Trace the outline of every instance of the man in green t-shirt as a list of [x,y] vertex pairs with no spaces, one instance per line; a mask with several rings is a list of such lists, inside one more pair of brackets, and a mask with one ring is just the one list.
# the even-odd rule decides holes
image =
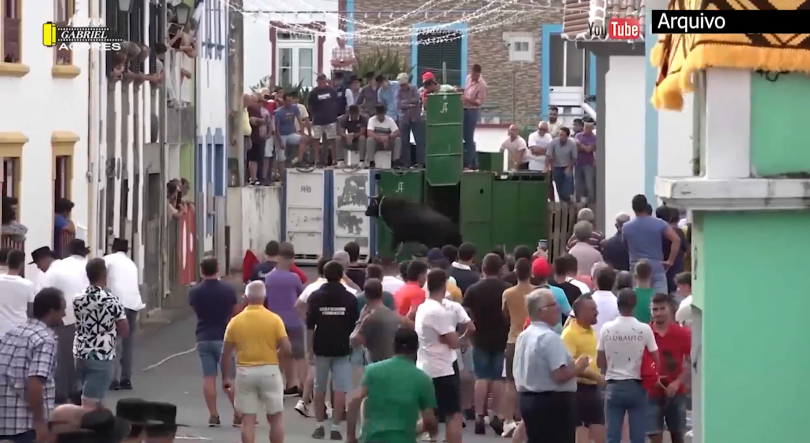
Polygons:
[[637,303],[634,309],[633,315],[639,321],[646,324],[650,323],[651,317],[650,305],[652,298],[655,293],[655,289],[651,287],[652,269],[651,265],[645,260],[641,260],[635,264],[634,270],[635,276],[635,285],[634,289],[637,297]]
[[[414,443],[418,435],[425,431],[436,434],[438,426],[434,411],[436,402],[432,380],[415,365],[416,355],[419,345],[417,333],[413,329],[400,328],[395,335],[394,342],[395,357],[367,366],[359,387],[353,394],[348,406],[347,423],[347,443],[357,443],[356,428],[361,406],[363,411],[362,441],[370,443]],[[420,413],[422,418],[422,429],[417,429]]]

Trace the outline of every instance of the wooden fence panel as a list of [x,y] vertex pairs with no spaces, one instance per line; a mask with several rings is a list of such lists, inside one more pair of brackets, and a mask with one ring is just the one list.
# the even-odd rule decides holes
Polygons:
[[579,203],[549,202],[549,216],[550,220],[549,225],[548,252],[549,261],[553,262],[555,258],[567,253],[566,245],[568,240],[573,233],[573,228],[577,220],[577,215],[580,209],[585,208],[584,204]]

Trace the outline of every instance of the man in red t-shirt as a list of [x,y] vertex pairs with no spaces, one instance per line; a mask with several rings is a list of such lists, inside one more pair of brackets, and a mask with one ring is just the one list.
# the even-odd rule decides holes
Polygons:
[[423,288],[425,283],[428,270],[428,265],[423,262],[413,261],[408,265],[405,284],[393,294],[397,312],[403,316],[408,316],[412,320],[415,318],[410,314],[415,314],[416,308],[424,302],[426,298],[426,294]]
[[650,428],[648,435],[651,443],[663,443],[664,423],[673,443],[683,443],[686,430],[686,398],[684,384],[688,372],[691,349],[691,338],[690,331],[673,321],[674,315],[672,311],[670,296],[663,294],[656,294],[651,301],[651,325],[658,348],[660,365],[657,369],[660,382],[648,389],[648,398],[650,418]]

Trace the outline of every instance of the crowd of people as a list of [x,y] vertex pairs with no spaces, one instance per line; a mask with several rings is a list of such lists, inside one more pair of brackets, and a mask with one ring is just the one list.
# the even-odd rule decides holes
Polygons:
[[49,247],[39,248],[30,253],[38,272],[32,280],[25,278],[26,254],[19,250],[7,248],[0,249],[0,351],[0,441],[27,443],[78,442],[120,442],[171,441],[177,429],[175,405],[136,399],[119,400],[114,412],[103,407],[103,401],[110,390],[131,390],[132,361],[138,313],[145,307],[139,289],[138,268],[130,258],[128,242],[123,239],[114,239],[111,253],[102,258],[88,258],[89,250],[83,240],[76,239],[67,244],[62,259]]
[[365,73],[362,79],[351,71],[356,61],[353,48],[340,37],[332,53],[332,71],[330,76],[319,74],[316,79],[316,86],[310,90],[303,104],[298,91],[285,91],[281,87],[261,89],[252,94],[245,94],[242,127],[247,165],[247,185],[268,185],[279,181],[285,166],[307,167],[337,166],[378,167],[376,152],[390,152],[392,164],[379,167],[416,168],[425,166],[425,111],[426,95],[439,92],[461,92],[464,111],[464,167],[469,170],[477,167],[474,140],[475,127],[479,119],[479,109],[485,103],[487,91],[480,65],[474,65],[462,88],[439,84],[431,72],[423,72],[421,89],[413,84],[410,74],[404,72],[392,77],[373,72]]
[[[635,217],[617,216],[618,235],[608,239],[593,229],[593,213],[583,209],[567,253],[551,261],[543,247],[518,246],[508,256],[502,249],[483,254],[471,243],[432,249],[418,248],[411,260],[398,264],[393,257],[380,257],[367,264],[360,262],[360,246],[353,242],[317,263],[318,278],[312,282],[295,266],[293,245],[271,241],[266,245],[264,259],[249,272],[243,298],[220,274],[219,263],[211,256],[200,261],[202,280],[189,291],[189,302],[197,317],[196,340],[203,378],[203,391],[211,428],[223,425],[217,405],[217,379],[232,406],[232,425],[241,429],[243,443],[254,443],[259,414],[268,418],[272,443],[284,440],[284,397],[299,397],[293,410],[314,420],[312,438],[357,441],[359,425],[364,441],[438,441],[440,424],[444,423],[446,442],[458,443],[468,423],[479,436],[489,432],[517,443],[576,442],[661,442],[665,431],[674,443],[686,439],[690,353],[691,275],[683,270],[688,234],[681,232],[674,208],[661,207],[655,219],[644,196],[633,198]],[[58,261],[48,247],[31,254],[42,275],[35,283],[24,278],[25,253],[0,249],[0,327],[0,433],[0,438],[16,442],[69,441],[142,441],[154,434],[170,440],[177,428],[175,405],[132,399],[118,401],[115,413],[102,407],[109,390],[132,390],[132,337],[143,302],[137,289],[138,269],[127,254],[128,242],[117,238],[108,257],[87,259],[89,251],[81,239],[69,243],[68,256]]]
[[506,139],[501,143],[500,152],[507,152],[509,168],[513,170],[542,171],[550,173],[559,201],[568,202],[573,200],[587,204],[596,202],[596,188],[595,155],[597,148],[597,140],[594,120],[589,117],[574,119],[571,128],[564,126],[558,115],[558,108],[553,106],[549,108],[549,120],[539,122],[537,130],[529,134],[527,139],[522,138],[518,125],[510,125]]

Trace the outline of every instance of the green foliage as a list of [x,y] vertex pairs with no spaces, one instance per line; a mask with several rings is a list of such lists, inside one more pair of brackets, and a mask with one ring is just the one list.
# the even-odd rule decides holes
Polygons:
[[303,86],[303,80],[296,85],[281,85],[285,93],[296,92],[300,98],[299,102],[305,105],[308,103],[308,97],[310,92],[312,88],[306,87]]
[[353,74],[362,80],[368,72],[372,72],[376,75],[383,75],[393,79],[400,73],[404,72],[409,73],[410,69],[407,64],[404,57],[397,52],[389,49],[383,50],[377,49],[370,53],[358,55],[355,63],[353,67]]
[[267,88],[272,88],[272,86],[270,82],[270,76],[264,76],[259,82],[259,83],[255,85],[250,87],[251,91],[255,92],[253,93],[258,93],[260,89]]

